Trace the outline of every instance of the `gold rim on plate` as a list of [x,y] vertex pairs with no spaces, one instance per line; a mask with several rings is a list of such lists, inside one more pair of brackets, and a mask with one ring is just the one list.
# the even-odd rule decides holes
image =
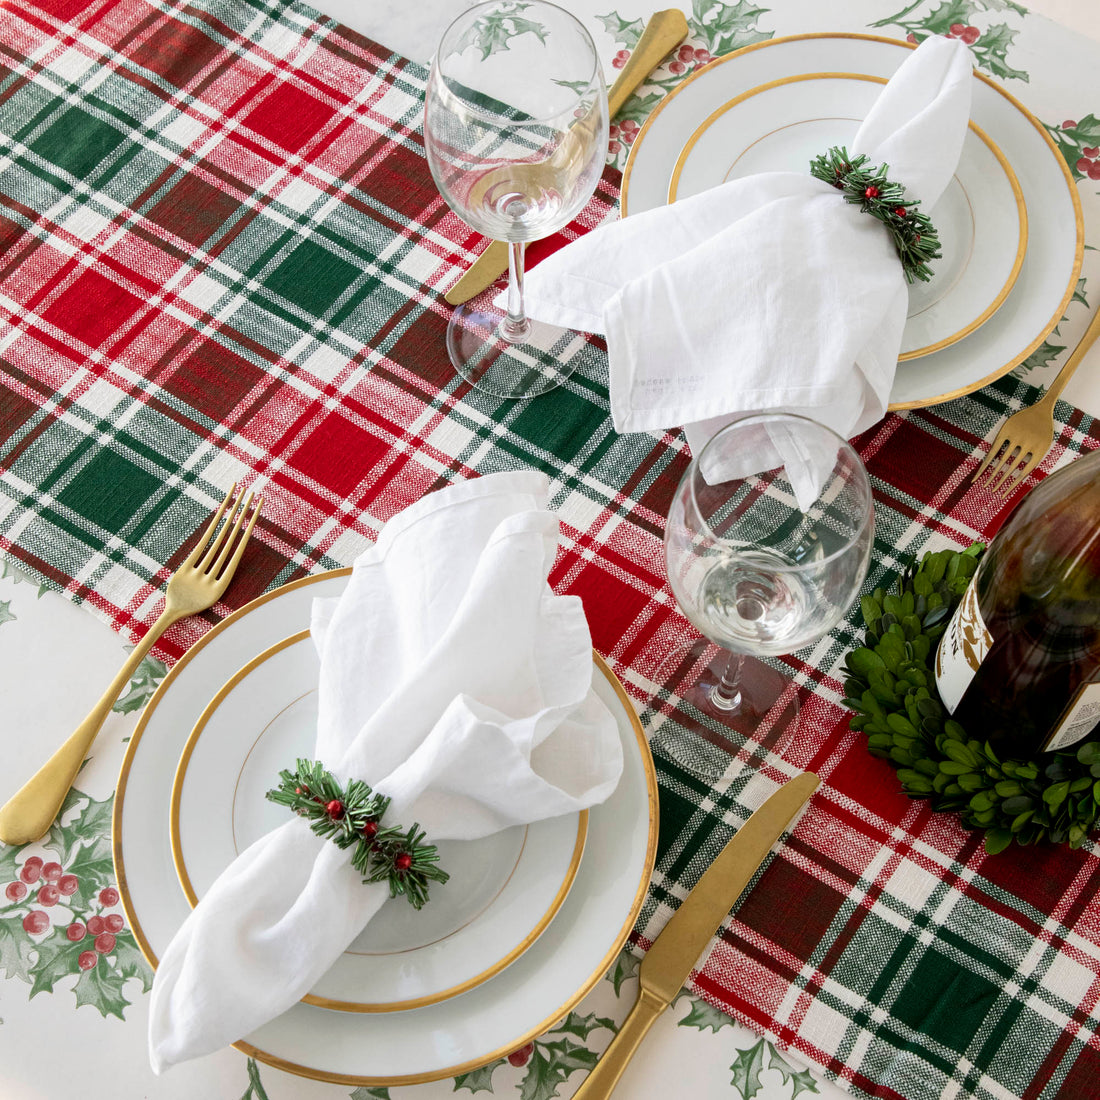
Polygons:
[[[485,970],[460,983],[438,992],[404,1000],[383,1003],[349,1001],[308,993],[301,998],[302,1002],[337,1011],[367,1013],[381,1013],[407,1010],[439,1003],[476,987],[511,964],[535,942],[559,910],[569,892],[579,868],[587,833],[589,810],[579,811],[576,839],[563,880],[549,906],[521,942]],[[169,812],[170,841],[176,873],[189,904],[194,908],[199,900],[187,869],[182,847],[179,817],[184,784],[193,753],[206,726],[223,701],[240,682],[278,653],[310,637],[310,631],[305,629],[275,643],[246,664],[221,687],[204,709],[184,746],[174,777]],[[522,855],[523,847],[502,887],[462,928],[480,917],[507,885]],[[270,725],[270,720],[255,738],[253,748]],[[461,928],[441,938],[448,938]]]
[[[1036,350],[1059,322],[1075,291],[1083,260],[1084,242],[1082,206],[1070,170],[1041,121],[1014,96],[985,74],[974,70],[974,76],[1010,103],[1032,126],[1045,142],[1062,174],[1074,209],[1076,240],[1074,261],[1068,283],[1060,303],[1036,337],[1009,361],[973,383],[934,397],[911,401],[889,403],[888,411],[927,407],[958,398],[983,388],[1012,370]],[[778,37],[748,45],[711,61],[685,78],[657,104],[644,123],[632,144],[624,170],[620,192],[620,210],[623,217],[628,216],[628,192],[636,155],[650,129],[666,105],[691,83],[720,66],[751,52],[793,42],[817,40],[849,40],[879,43],[911,50],[916,49],[916,45],[903,40],[883,36],[854,33],[814,32]]]
[[[592,659],[613,690],[631,723],[646,779],[649,820],[646,853],[639,884],[628,913],[604,958],[573,994],[535,1026],[494,1051],[466,1062],[434,1071],[390,1077],[380,1077],[333,1073],[301,1065],[263,1050],[241,1039],[231,1046],[265,1064],[308,1079],[357,1086],[395,1086],[425,1083],[465,1073],[502,1057],[538,1037],[566,1016],[605,975],[631,932],[646,895],[655,862],[659,811],[656,771],[644,731],[625,689],[601,655],[594,650]],[[258,607],[276,597],[308,585],[351,574],[350,567],[303,577],[258,597],[223,619],[186,651],[167,674],[145,708],[126,749],[117,784],[112,813],[112,851],[116,882],[128,924],[146,960],[155,970],[160,962],[148,941],[130,896],[121,841],[126,789],[133,760],[151,716],[179,674],[208,643]]]
[[[1028,221],[1025,201],[1017,176],[1001,149],[980,126],[971,121],[969,127],[988,148],[1001,166],[1015,198],[1019,231],[1018,246],[1009,275],[995,297],[978,316],[959,330],[931,344],[899,354],[898,362],[915,359],[950,346],[976,330],[995,313],[1007,297],[1018,278],[1025,257],[1028,237]],[[777,87],[814,80],[853,80],[885,85],[889,78],[851,72],[833,72],[829,71],[791,75],[761,84],[735,97],[712,112],[694,131],[681,151],[674,165],[668,191],[668,202],[675,202],[683,168],[692,150],[705,133],[720,117],[747,100]],[[757,139],[755,144],[777,131],[773,130]],[[751,145],[739,153],[738,159],[749,149]]]

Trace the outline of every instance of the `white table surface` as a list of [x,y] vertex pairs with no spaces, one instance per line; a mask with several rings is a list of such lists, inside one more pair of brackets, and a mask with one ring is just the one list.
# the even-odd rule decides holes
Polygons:
[[[244,1055],[230,1049],[153,1077],[143,1050],[148,997],[133,989],[125,1023],[88,1008],[57,1010],[58,992],[28,998],[26,984],[0,981],[0,1099],[5,1100],[59,1100],[70,1097],[180,1100],[370,1099],[387,1093],[312,1082],[261,1065],[254,1081]],[[8,797],[83,717],[125,658],[124,642],[102,622],[53,593],[43,591],[0,564],[0,707],[5,766],[0,776],[0,803]],[[691,1097],[706,1100],[750,1100],[733,1071],[738,1059],[758,1041],[752,1032],[723,1018],[700,1026],[677,1026],[694,1010],[686,996],[658,1022],[626,1073],[615,1095],[643,1100]],[[467,3],[447,0],[323,0],[319,6],[329,15],[407,55],[427,62],[442,28]],[[111,714],[79,782],[95,798],[109,797],[137,714]],[[1100,42],[1100,5],[1093,0],[1033,0],[1030,8]],[[1094,415],[1100,414],[1100,348],[1094,348],[1068,388],[1065,397]],[[629,979],[618,999],[605,981],[579,1008],[623,1019],[635,986]],[[761,1072],[755,1100],[791,1100],[798,1086],[775,1064]],[[830,29],[828,0],[788,0],[784,7],[804,7],[806,31]],[[394,1100],[456,1096],[455,1082],[445,1082],[388,1090]],[[561,0],[580,14],[615,9],[635,16],[653,9],[638,1],[602,5],[591,0]],[[518,1097],[522,1071],[504,1065],[492,1079],[496,1096]],[[560,1087],[558,1096],[569,1097],[584,1077],[576,1071]],[[831,1083],[818,1080],[819,1095],[833,1097],[848,1095]],[[611,1036],[605,1032],[591,1044],[601,1050]]]

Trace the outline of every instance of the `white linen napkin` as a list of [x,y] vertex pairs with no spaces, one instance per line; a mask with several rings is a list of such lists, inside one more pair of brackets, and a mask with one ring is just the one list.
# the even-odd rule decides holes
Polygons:
[[[311,628],[320,659],[316,756],[342,782],[359,777],[392,800],[383,823],[425,828],[428,840],[478,838],[509,826],[582,810],[609,797],[623,768],[616,721],[593,691],[591,638],[579,597],[554,595],[547,582],[558,540],[558,519],[547,510],[548,481],[536,472],[498,473],[432,493],[385,524],[376,544],[359,558],[342,597],[315,601]],[[295,817],[248,848],[222,873],[172,939],[156,972],[150,1008],[150,1061],[157,1074],[174,1063],[216,1051],[294,1005],[339,956],[389,897],[387,884],[363,885],[347,851],[313,834],[306,823]],[[431,898],[446,890],[436,883]]]
[[[907,283],[886,227],[851,204],[833,187],[811,176],[807,173],[766,173],[734,180],[692,197],[603,226],[547,257],[527,274],[525,292],[527,311],[536,319],[606,335],[609,355],[611,412],[617,431],[641,431],[683,425],[694,454],[725,423],[744,412],[780,409],[809,416],[848,438],[878,421],[886,411],[907,313]],[[969,124],[972,59],[963,43],[932,36],[906,59],[878,98],[848,149],[879,165],[930,213],[954,172]]]

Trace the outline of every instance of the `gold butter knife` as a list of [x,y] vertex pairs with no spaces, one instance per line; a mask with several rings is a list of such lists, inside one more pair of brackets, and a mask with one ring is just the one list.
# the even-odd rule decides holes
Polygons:
[[[665,56],[687,36],[689,29],[684,13],[678,9],[670,9],[653,14],[629,59],[608,93],[609,117],[614,118],[627,99],[659,64]],[[488,287],[509,267],[508,242],[493,240],[453,286],[444,294],[445,301],[452,305],[458,305],[474,297]]]
[[600,1061],[575,1093],[573,1100],[607,1100],[634,1052],[654,1022],[675,998],[703,951],[773,845],[820,784],[817,775],[806,772],[787,782],[751,815],[710,866],[653,943],[641,963],[639,971],[640,988],[637,1001]]

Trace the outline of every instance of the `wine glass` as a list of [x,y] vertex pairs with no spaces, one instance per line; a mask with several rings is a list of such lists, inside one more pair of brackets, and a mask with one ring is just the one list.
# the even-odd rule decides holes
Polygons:
[[509,242],[509,285],[505,312],[463,304],[453,311],[447,330],[447,348],[455,369],[476,388],[500,397],[528,398],[558,386],[571,372],[569,346],[582,338],[574,331],[529,320],[523,308],[524,244],[556,232],[577,214],[593,194],[605,161],[608,141],[608,110],[604,77],[591,35],[570,13],[543,0],[491,0],[464,11],[445,31],[432,63],[426,94],[424,135],[427,158],[435,182],[450,208],[481,234]]
[[740,418],[717,433],[689,465],[676,490],[665,528],[666,567],[671,589],[682,612],[705,637],[683,644],[663,662],[657,678],[681,697],[691,718],[666,737],[665,749],[703,775],[720,774],[746,739],[772,747],[789,731],[797,708],[797,692],[785,676],[747,654],[778,656],[808,646],[830,630],[854,602],[867,571],[873,535],[873,505],[869,479],[859,456],[843,438],[815,421],[795,414],[765,413]]

